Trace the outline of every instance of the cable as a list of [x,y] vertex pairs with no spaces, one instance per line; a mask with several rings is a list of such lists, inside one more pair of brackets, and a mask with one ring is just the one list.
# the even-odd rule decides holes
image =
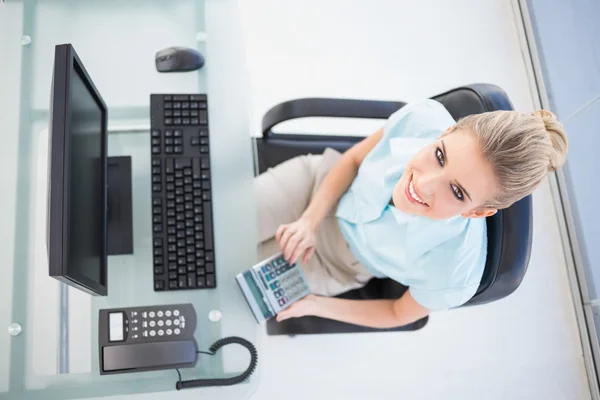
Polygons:
[[176,384],[176,389],[178,390],[197,387],[218,386],[228,386],[238,384],[250,377],[256,368],[258,360],[257,350],[252,343],[245,339],[240,337],[229,337],[218,340],[209,348],[209,352],[201,351],[196,352],[210,355],[214,355],[222,347],[234,343],[241,345],[249,350],[251,358],[248,368],[241,374],[237,376],[229,378],[202,379],[182,381],[178,368],[179,380]]

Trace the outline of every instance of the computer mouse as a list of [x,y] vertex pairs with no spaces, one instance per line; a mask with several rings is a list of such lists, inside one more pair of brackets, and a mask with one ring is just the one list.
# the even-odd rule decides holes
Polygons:
[[160,72],[177,72],[192,71],[200,69],[204,64],[205,61],[203,56],[196,50],[185,47],[172,47],[161,50],[156,53],[156,69]]

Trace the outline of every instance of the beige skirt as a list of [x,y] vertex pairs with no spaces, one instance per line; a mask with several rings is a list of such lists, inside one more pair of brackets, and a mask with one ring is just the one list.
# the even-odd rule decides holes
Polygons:
[[[279,226],[296,221],[308,206],[313,196],[329,171],[341,157],[340,153],[332,149],[326,149],[322,155],[305,155],[296,157],[266,171],[254,179],[258,202],[259,240],[258,248],[259,260],[265,259],[280,251],[279,245],[274,237]],[[335,214],[336,204],[323,220],[316,234],[316,246],[314,256],[305,264],[298,262],[306,277],[313,293],[325,296],[334,296],[349,290],[364,286],[372,276],[354,257],[340,231]]]

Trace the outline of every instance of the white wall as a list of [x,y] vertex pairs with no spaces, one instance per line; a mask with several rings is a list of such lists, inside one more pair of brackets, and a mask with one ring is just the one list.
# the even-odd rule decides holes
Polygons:
[[[512,296],[489,305],[434,314],[426,328],[418,332],[294,337],[266,337],[260,356],[263,380],[254,398],[263,400],[283,396],[288,400],[312,398],[351,399],[377,398],[436,399],[588,399],[589,394],[556,219],[548,185],[544,184],[534,195],[534,243],[529,270],[520,288]],[[517,109],[533,112],[534,106],[526,65],[510,1],[497,0],[465,0],[449,2],[443,0],[350,2],[340,0],[316,1],[253,0],[242,2],[253,100],[254,136],[260,133],[260,117],[273,105],[292,98],[322,96],[374,99],[413,100],[433,95],[465,83],[484,82],[497,84],[507,91]],[[354,129],[367,134],[372,126],[349,123],[334,126],[330,120],[319,125],[342,133]],[[304,130],[308,123],[300,121],[295,130]]]

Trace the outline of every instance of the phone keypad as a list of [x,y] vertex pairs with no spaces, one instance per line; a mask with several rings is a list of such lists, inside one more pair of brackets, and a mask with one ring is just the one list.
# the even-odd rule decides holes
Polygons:
[[[131,329],[136,333],[131,336],[134,339],[152,338],[157,337],[179,335],[183,333],[186,326],[186,321],[180,310],[176,309],[167,309],[169,310],[145,311],[140,313],[136,312],[131,312],[131,317],[138,317],[131,320]],[[175,329],[167,328],[174,327]]]

